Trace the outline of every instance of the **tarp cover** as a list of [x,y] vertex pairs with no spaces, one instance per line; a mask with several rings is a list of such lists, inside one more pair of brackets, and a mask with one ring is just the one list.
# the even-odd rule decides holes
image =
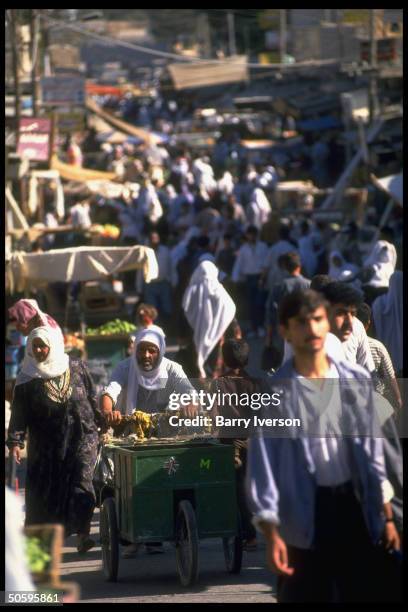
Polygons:
[[158,277],[158,265],[154,251],[148,247],[140,246],[132,247],[82,247],[53,250],[43,253],[13,252],[8,268],[13,286],[18,291],[23,291],[26,286],[40,284],[44,282],[62,282],[87,281],[101,279],[123,271],[142,268],[145,281],[150,282]]
[[284,181],[278,183],[276,187],[277,191],[291,191],[309,193],[314,193],[318,190],[311,181]]
[[387,193],[391,197],[401,206],[403,206],[403,172],[399,173],[401,174],[388,176],[379,179],[372,174],[372,179],[375,185]]
[[247,81],[248,77],[247,57],[244,55],[222,59],[222,63],[204,62],[193,64],[169,64],[168,69],[176,90],[238,82]]
[[58,171],[63,179],[70,181],[86,182],[92,180],[103,180],[112,181],[117,177],[115,173],[109,172],[105,172],[89,169],[79,167],[64,163],[55,156],[52,157],[51,164],[51,168]]
[[155,145],[160,144],[165,141],[161,136],[150,132],[141,128],[132,125],[116,117],[112,114],[104,110],[91,98],[87,96],[86,103],[87,109],[97,115],[109,124],[109,125],[126,134],[136,137],[144,142],[148,145]]

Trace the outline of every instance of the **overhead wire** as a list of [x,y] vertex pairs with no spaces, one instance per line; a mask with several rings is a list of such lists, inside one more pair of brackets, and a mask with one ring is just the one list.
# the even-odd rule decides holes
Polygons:
[[[230,59],[214,59],[198,57],[188,57],[173,53],[150,48],[145,46],[127,42],[104,34],[99,34],[81,26],[74,24],[61,21],[44,15],[38,16],[45,21],[51,24],[75,31],[88,37],[94,38],[111,45],[119,46],[143,53],[159,57],[190,63],[201,63],[217,65],[230,65]],[[331,65],[339,64],[339,60],[310,60],[292,64],[268,63],[263,64],[247,62],[246,65],[248,68],[261,69],[271,68],[282,69],[291,69],[301,67],[307,67]]]

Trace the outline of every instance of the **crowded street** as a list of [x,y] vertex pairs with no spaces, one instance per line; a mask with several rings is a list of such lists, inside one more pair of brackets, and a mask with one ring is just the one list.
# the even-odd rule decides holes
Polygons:
[[403,308],[402,9],[8,9],[6,13],[5,208],[5,394],[6,604],[29,603],[394,603],[402,601],[403,481],[402,439],[407,435],[403,359]]

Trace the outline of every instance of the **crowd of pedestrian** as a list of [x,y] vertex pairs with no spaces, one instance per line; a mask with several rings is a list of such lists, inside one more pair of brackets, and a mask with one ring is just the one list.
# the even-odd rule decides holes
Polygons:
[[[402,241],[402,230],[398,211],[380,228],[380,210],[366,210],[373,231],[367,238],[364,226],[353,221],[344,227],[322,220],[318,205],[309,202],[308,209],[281,216],[275,189],[286,171],[271,157],[253,165],[233,138],[219,140],[212,153],[163,145],[111,147],[105,166],[133,186],[119,198],[94,197],[76,203],[68,213],[75,222],[88,225],[102,207],[121,230],[121,245],[145,244],[154,250],[158,263],[158,278],[146,284],[139,272],[123,275],[125,290],[142,298],[137,312],[139,329],[129,346],[129,357],[117,366],[99,401],[85,365],[64,355],[62,336],[56,323],[31,300],[21,300],[9,313],[29,340],[13,396],[7,444],[18,462],[28,429],[30,438],[26,495],[26,523],[53,520],[63,523],[68,534],[78,533],[78,550],[83,553],[93,545],[88,534],[95,501],[90,470],[96,455],[99,429],[113,424],[138,409],[150,413],[152,397],[155,408],[165,411],[169,393],[176,389],[186,393],[193,388],[189,379],[213,379],[213,388],[254,390],[261,386],[286,388],[280,412],[304,417],[317,428],[303,438],[288,431],[284,437],[235,438],[238,496],[243,515],[247,551],[257,545],[252,521],[266,538],[268,564],[279,576],[278,601],[369,601],[399,597],[386,582],[384,591],[373,587],[380,581],[379,550],[399,551],[402,525],[402,463],[397,428],[404,407],[397,379],[402,375],[402,271],[396,248]],[[310,175],[322,184],[327,184],[327,143],[322,140],[313,145]],[[262,344],[264,377],[260,384],[246,373],[251,339]],[[391,408],[378,433],[374,434],[378,396]],[[67,163],[83,165],[77,141],[67,142]],[[172,361],[165,357],[166,337],[176,338],[182,348]],[[346,421],[360,427],[346,437],[341,425]],[[352,385],[354,399],[345,391],[345,381]],[[191,404],[185,414],[194,415],[199,407]]]

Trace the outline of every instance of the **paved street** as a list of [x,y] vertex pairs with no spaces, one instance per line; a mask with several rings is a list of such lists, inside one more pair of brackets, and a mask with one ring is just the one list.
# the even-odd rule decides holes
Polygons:
[[[203,540],[200,544],[200,567],[198,584],[192,588],[181,588],[176,568],[175,551],[173,545],[165,544],[163,555],[149,555],[142,549],[134,559],[120,559],[118,583],[111,583],[106,581],[102,571],[101,548],[99,544],[99,509],[95,513],[91,531],[98,544],[85,555],[79,555],[76,550],[76,537],[68,538],[63,549],[63,561],[61,569],[61,577],[63,581],[74,581],[80,585],[81,595],[81,602],[138,603],[194,603],[198,602],[213,603],[274,603],[276,590],[275,585],[275,578],[264,566],[265,550],[262,540],[257,551],[244,553],[241,575],[231,575],[226,571],[222,546],[220,539]],[[251,348],[251,357],[248,370],[254,375],[260,375],[259,365],[263,342],[257,338],[249,341]],[[25,460],[17,470],[20,490],[20,494],[24,495],[25,475]]]
[[[64,548],[64,561],[62,567],[62,580],[79,582],[81,590],[81,602],[88,603],[102,602],[119,603],[169,603],[243,603],[271,603],[275,602],[275,577],[264,568],[265,549],[262,543],[258,551],[244,554],[242,571],[240,575],[230,575],[225,568],[221,540],[203,540],[200,544],[200,571],[198,584],[192,588],[181,588],[177,574],[174,548],[166,543],[164,555],[148,555],[143,549],[134,559],[120,559],[118,583],[110,583],[105,580],[102,570],[101,551],[99,544],[85,555],[81,556],[76,552],[76,540],[74,536],[68,539]],[[95,512],[92,532],[99,541],[99,512]]]

